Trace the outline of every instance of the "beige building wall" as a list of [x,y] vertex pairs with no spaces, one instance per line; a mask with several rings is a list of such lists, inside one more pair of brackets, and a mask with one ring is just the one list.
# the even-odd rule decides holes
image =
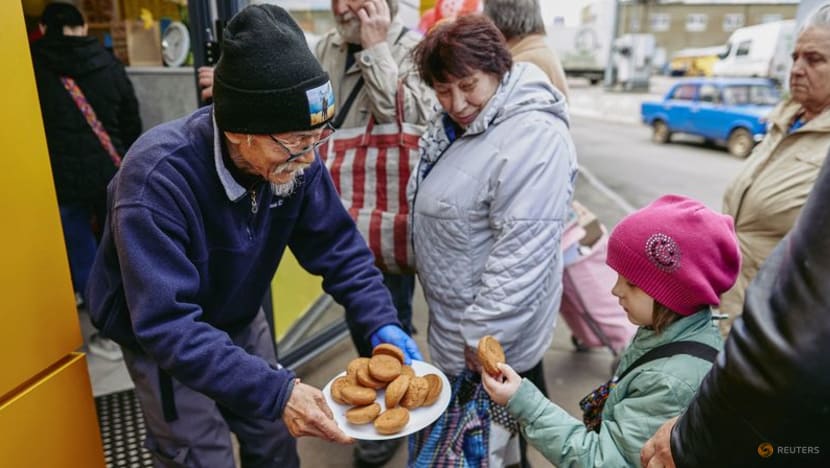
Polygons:
[[619,35],[631,33],[649,33],[655,36],[656,45],[665,49],[668,57],[677,50],[693,47],[705,47],[723,45],[735,29],[778,19],[795,19],[797,4],[666,4],[649,5],[626,3],[620,4]]

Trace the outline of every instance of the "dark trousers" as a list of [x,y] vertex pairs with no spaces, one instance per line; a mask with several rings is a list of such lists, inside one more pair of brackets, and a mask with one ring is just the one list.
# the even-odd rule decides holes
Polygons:
[[[209,397],[191,389],[163,373],[154,361],[146,355],[123,348],[125,362],[135,385],[135,392],[140,402],[147,430],[145,446],[152,454],[155,467],[234,467],[231,431],[235,434],[239,443],[242,468],[298,468],[300,464],[295,439],[288,431],[281,418],[274,420],[245,418],[235,414]],[[264,315],[262,310],[247,328],[231,335],[233,342],[250,353],[261,357],[274,367],[278,366],[271,335]]]
[[97,248],[97,241],[92,227],[93,209],[81,204],[65,204],[59,206],[59,209],[74,291],[81,294],[82,298],[86,299],[86,286],[95,256]]

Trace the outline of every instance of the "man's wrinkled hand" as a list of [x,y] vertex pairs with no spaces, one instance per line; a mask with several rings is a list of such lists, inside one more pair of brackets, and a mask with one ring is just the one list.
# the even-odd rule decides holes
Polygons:
[[375,45],[386,41],[388,32],[391,22],[389,7],[386,0],[367,0],[356,13],[361,23],[361,45],[365,50]]
[[290,433],[295,437],[311,436],[332,442],[347,444],[354,443],[353,439],[343,433],[334,420],[331,410],[327,405],[321,391],[311,386],[302,383],[298,381],[295,385],[283,412],[283,419]]
[[645,468],[675,468],[675,464],[672,455],[670,443],[672,430],[677,421],[678,416],[669,420],[661,426],[653,436],[646,442],[641,451],[640,457],[641,465]]
[[397,325],[385,325],[380,328],[370,337],[370,341],[373,347],[383,343],[388,343],[398,347],[404,352],[405,364],[410,365],[412,360],[424,361],[419,349],[417,343]]

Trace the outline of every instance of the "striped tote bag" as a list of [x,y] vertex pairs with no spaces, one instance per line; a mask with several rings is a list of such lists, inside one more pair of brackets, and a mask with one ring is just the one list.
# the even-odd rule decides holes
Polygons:
[[383,271],[389,273],[410,273],[414,271],[413,253],[410,240],[409,209],[406,197],[407,182],[419,157],[418,142],[424,130],[421,126],[406,123],[402,121],[403,112],[402,93],[399,88],[397,108],[397,122],[377,125],[373,116],[365,127],[338,129],[321,150],[321,154],[344,204],[374,255],[376,265]]

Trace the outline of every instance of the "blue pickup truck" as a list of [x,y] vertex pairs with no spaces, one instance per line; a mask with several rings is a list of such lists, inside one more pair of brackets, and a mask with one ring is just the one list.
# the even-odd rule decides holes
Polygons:
[[724,143],[731,154],[740,157],[746,157],[757,142],[761,140],[766,132],[765,118],[780,99],[779,91],[771,80],[751,78],[700,78],[679,81],[667,93],[662,101],[641,103],[641,120],[653,129],[652,140],[659,143],[667,143],[673,133],[684,133],[702,136],[709,141]]

